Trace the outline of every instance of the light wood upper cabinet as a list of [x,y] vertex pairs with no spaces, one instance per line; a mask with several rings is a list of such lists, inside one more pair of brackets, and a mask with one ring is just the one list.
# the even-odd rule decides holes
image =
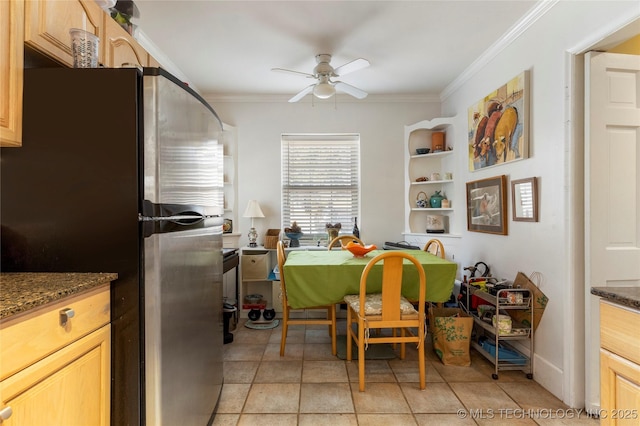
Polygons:
[[22,130],[23,68],[24,56],[23,52],[24,20],[24,0],[11,1],[0,1],[0,24],[3,34],[0,40],[0,146],[22,146]]
[[104,50],[104,64],[106,67],[119,68],[126,64],[132,64],[147,67],[149,62],[149,55],[143,47],[113,19],[106,13],[104,15],[104,25],[105,33],[102,42]]
[[[69,0],[61,1],[39,0],[27,0],[25,6],[24,41],[26,45],[40,52],[58,62],[73,67],[73,62],[69,29],[74,28],[80,28],[101,37],[105,13],[94,0]],[[104,62],[104,48],[102,39],[99,48],[99,62]]]

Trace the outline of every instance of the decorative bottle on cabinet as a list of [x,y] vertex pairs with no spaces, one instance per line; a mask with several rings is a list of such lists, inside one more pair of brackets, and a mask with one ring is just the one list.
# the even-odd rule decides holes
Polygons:
[[360,233],[357,224],[357,217],[354,217],[354,225],[353,230],[352,232],[355,237],[360,238]]

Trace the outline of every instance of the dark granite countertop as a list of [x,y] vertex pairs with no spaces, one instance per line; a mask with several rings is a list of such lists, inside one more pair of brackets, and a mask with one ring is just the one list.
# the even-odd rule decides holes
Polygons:
[[640,310],[640,287],[591,287],[591,294],[602,297],[604,299],[621,305]]
[[1,273],[0,278],[0,320],[64,298],[76,294],[86,291],[94,287],[111,282],[118,277],[117,273]]

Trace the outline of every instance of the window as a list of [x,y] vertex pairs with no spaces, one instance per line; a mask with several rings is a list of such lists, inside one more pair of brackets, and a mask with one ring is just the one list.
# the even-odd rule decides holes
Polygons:
[[282,138],[282,221],[283,227],[289,227],[294,220],[301,228],[304,234],[303,238],[326,237],[327,232],[325,227],[327,223],[342,223],[342,233],[351,233],[354,217],[358,216],[360,191],[360,171],[359,134],[284,134]]

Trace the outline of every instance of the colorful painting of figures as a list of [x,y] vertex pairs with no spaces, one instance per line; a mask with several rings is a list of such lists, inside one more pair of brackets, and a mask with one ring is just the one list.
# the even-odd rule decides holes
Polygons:
[[520,74],[470,107],[468,111],[469,135],[469,170],[474,171],[512,161],[528,158],[528,70]]

